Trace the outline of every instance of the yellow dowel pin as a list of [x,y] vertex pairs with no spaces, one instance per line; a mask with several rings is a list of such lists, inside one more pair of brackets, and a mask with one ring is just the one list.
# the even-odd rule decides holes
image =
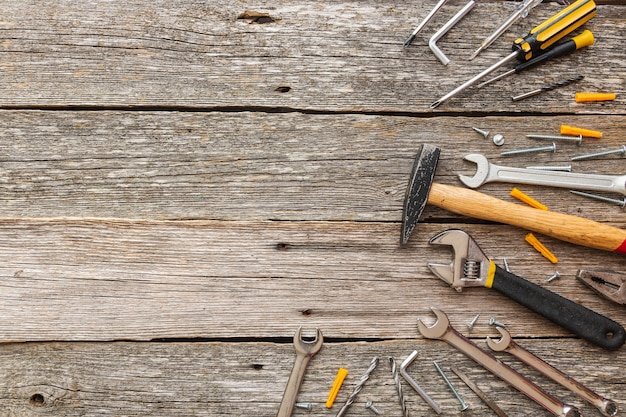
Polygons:
[[560,130],[560,134],[564,135],[568,135],[577,136],[582,135],[583,137],[596,138],[602,138],[602,132],[593,130],[587,129],[566,125],[561,125]]
[[538,240],[532,233],[528,233],[525,238],[526,242],[528,242],[534,248],[551,262],[555,265],[558,261],[558,258],[553,254],[542,244]]
[[348,373],[348,370],[344,368],[339,368],[337,374],[330,391],[326,404],[326,408],[331,408],[336,398],[340,388],[342,384]]
[[604,93],[582,92],[577,92],[575,95],[575,100],[577,103],[584,102],[589,102],[608,101],[615,100],[617,94],[613,93]]
[[542,210],[548,211],[548,207],[529,196],[518,189],[517,188],[513,188],[510,193],[511,196],[527,204],[532,207]]

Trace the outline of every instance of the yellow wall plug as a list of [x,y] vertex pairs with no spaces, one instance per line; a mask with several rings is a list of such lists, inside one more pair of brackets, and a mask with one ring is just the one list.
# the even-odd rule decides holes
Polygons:
[[551,262],[555,265],[558,261],[558,258],[553,254],[540,242],[538,240],[532,233],[528,233],[525,238],[526,241]]
[[511,196],[527,204],[532,207],[543,210],[548,210],[548,207],[529,196],[518,189],[517,188],[513,188],[510,193]]
[[342,384],[348,373],[348,370],[344,368],[339,368],[337,375],[329,393],[329,395],[326,404],[326,408],[331,408],[336,398],[340,388]]
[[587,129],[566,125],[560,125],[560,134],[564,135],[568,135],[577,136],[582,135],[583,137],[596,138],[602,138],[602,132],[593,130]]

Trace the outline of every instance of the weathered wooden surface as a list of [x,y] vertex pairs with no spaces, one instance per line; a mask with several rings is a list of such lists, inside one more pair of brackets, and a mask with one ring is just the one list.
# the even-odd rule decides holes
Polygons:
[[[4,2],[0,26],[0,200],[0,415],[127,416],[275,415],[295,357],[291,340],[296,327],[321,328],[327,338],[322,351],[311,362],[299,398],[315,405],[310,415],[335,415],[375,354],[382,361],[348,415],[371,415],[362,405],[369,398],[387,415],[401,415],[387,360],[390,355],[400,361],[416,348],[421,356],[410,368],[417,381],[443,405],[446,415],[461,415],[458,405],[432,366],[432,360],[462,368],[512,416],[549,414],[444,343],[422,339],[416,328],[416,319],[432,320],[431,305],[447,311],[454,326],[483,346],[485,336],[498,334],[486,323],[490,315],[504,322],[519,343],[603,395],[626,405],[623,349],[610,353],[594,347],[494,292],[476,287],[459,294],[429,273],[427,262],[449,260],[452,252],[428,245],[428,238],[452,226],[467,230],[500,265],[504,256],[514,272],[626,325],[626,309],[597,296],[574,278],[578,268],[625,271],[624,256],[539,237],[560,259],[554,266],[524,242],[524,229],[473,220],[429,206],[406,248],[398,245],[404,192],[416,152],[424,142],[443,148],[436,181],[461,187],[457,174],[472,174],[474,166],[461,160],[469,152],[483,153],[496,163],[516,166],[572,164],[575,171],[626,174],[625,160],[616,155],[573,164],[570,157],[624,145],[625,9],[622,1],[598,6],[598,16],[584,26],[596,34],[596,45],[560,60],[450,101],[432,113],[428,104],[508,52],[511,40],[563,7],[553,3],[541,5],[472,63],[466,60],[488,31],[512,13],[513,3],[482,2],[438,44],[453,61],[444,68],[427,48],[427,38],[465,3],[454,0],[447,4],[409,49],[401,44],[434,4],[319,2],[82,2],[76,3]],[[564,189],[517,186],[556,212],[578,215],[624,229],[626,217],[622,208],[574,196]],[[545,145],[524,137],[529,133],[557,133],[561,123],[602,130],[604,138],[585,140],[581,146],[557,143],[558,152],[503,159],[501,151]],[[506,355],[497,355],[555,395],[582,408],[586,415],[598,415],[595,409]],[[513,104],[509,96],[580,74],[586,77],[581,83]],[[351,371],[332,411],[322,406],[340,365]],[[617,91],[615,102],[575,104],[574,91]],[[487,407],[449,372],[471,408],[462,415],[489,415]],[[405,383],[411,415],[436,415]],[[487,184],[479,190],[510,202],[511,184]],[[475,133],[472,125],[505,135],[506,144],[500,148]],[[245,10],[268,13],[275,21],[261,24],[238,18]],[[480,320],[470,333],[465,326],[479,312]],[[549,284],[544,281],[557,269],[563,277]]]

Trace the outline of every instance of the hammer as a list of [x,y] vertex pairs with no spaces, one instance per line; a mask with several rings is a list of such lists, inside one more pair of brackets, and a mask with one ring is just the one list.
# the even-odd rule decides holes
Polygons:
[[516,226],[568,242],[588,247],[626,254],[626,231],[618,228],[580,217],[543,210],[504,201],[470,189],[435,183],[433,180],[441,149],[433,145],[423,144],[416,157],[405,196],[402,220],[401,243],[406,244],[412,231],[415,227],[424,208],[427,203],[464,216]]

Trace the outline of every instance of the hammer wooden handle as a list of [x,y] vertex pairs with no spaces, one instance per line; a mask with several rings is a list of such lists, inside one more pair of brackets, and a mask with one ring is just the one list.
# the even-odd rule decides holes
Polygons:
[[428,203],[455,213],[475,218],[508,224],[526,229],[572,243],[589,247],[626,254],[626,231],[618,228],[580,217],[537,209],[501,200],[476,191],[459,187],[433,183],[428,198]]

